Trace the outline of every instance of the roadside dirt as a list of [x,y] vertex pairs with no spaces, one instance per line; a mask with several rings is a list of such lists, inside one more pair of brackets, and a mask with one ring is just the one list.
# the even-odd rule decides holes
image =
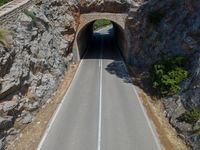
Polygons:
[[[153,123],[155,127],[161,143],[165,149],[166,150],[190,150],[191,148],[187,146],[185,142],[179,137],[178,138],[177,133],[175,129],[170,125],[169,120],[165,117],[164,110],[165,112],[164,107],[161,101],[157,100],[152,100],[151,97],[146,94],[142,89],[137,86],[136,85],[136,89],[141,100],[146,110],[148,116]],[[140,78],[136,70],[132,67],[128,66],[129,70],[129,74],[130,74],[133,80],[133,81],[138,82],[136,81],[140,82]]]
[[64,78],[61,82],[60,86],[58,87],[57,91],[54,95],[52,99],[39,110],[32,123],[28,124],[21,132],[14,141],[9,144],[7,148],[9,150],[36,150],[39,143],[42,137],[44,132],[47,127],[49,122],[55,111],[65,94],[74,76],[78,66],[78,64],[74,64],[76,65],[70,65],[69,69],[68,70],[65,74]]

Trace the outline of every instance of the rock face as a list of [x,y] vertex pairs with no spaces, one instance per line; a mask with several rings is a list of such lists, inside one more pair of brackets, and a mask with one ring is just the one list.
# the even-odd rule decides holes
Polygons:
[[[0,101],[3,101],[0,104],[0,127],[3,132],[0,132],[0,150],[5,144],[6,140],[13,140],[11,136],[19,132],[10,132],[11,129],[14,130],[13,126],[16,120],[22,124],[26,124],[31,122],[37,109],[41,107],[52,95],[56,90],[59,84],[59,83],[68,67],[68,64],[72,61],[73,55],[71,52],[72,44],[79,20],[79,13],[82,12],[94,11],[109,12],[118,12],[125,11],[127,12],[132,2],[130,1],[114,0],[104,0],[96,1],[88,0],[84,1],[70,0],[69,1],[63,0],[39,0],[18,15],[18,17],[12,23],[8,23],[6,26],[12,33],[12,43],[9,48],[4,47],[0,42]],[[109,9],[114,6],[114,9]]]
[[23,124],[27,124],[31,122],[32,122],[32,117],[34,117],[30,114],[26,114],[23,118],[22,122]]
[[82,2],[81,0],[79,4],[78,2],[78,5],[80,9],[81,13],[91,12],[92,10],[98,12],[108,12],[113,13],[128,12],[130,7],[132,3],[132,1],[130,0],[94,0],[96,1],[92,0],[83,0]]
[[67,36],[74,37],[76,26],[76,22],[74,13],[78,13],[77,12],[73,3],[70,4],[63,0],[51,0],[49,1],[40,1],[37,5],[33,5],[23,12],[22,11],[17,19],[11,24],[7,24],[6,28],[8,28],[12,33],[12,43],[11,48],[6,48],[0,42],[0,99],[3,103],[0,103],[0,150],[5,144],[6,140],[13,139],[9,136],[19,133],[17,132],[3,132],[13,127],[15,120],[20,120],[23,125],[31,122],[35,113],[32,113],[42,106],[52,95],[56,90],[70,62],[72,57],[71,48],[73,38],[68,39]]
[[[199,41],[200,37],[200,0],[162,0],[155,0],[80,0],[40,0],[20,14],[12,24],[8,24],[7,28],[13,32],[11,48],[5,48],[0,42],[0,131],[0,149],[5,146],[5,140],[13,139],[9,136],[20,132],[12,127],[17,119],[23,124],[30,123],[34,117],[35,112],[49,99],[56,90],[69,64],[73,57],[71,50],[72,44],[79,21],[79,13],[95,12],[107,12],[114,13],[127,12],[126,28],[131,45],[129,53],[130,63],[135,67],[139,68],[142,73],[147,73],[152,64],[164,54],[170,56],[181,55],[186,56],[189,60],[188,70],[189,70],[189,78],[181,84],[183,90],[178,94],[171,97],[166,97],[162,99],[166,110],[166,115],[169,119],[170,123],[176,128],[179,134],[187,140],[190,145],[192,145],[194,150],[200,150],[200,135],[193,132],[194,131],[200,130],[200,120],[194,124],[183,123],[178,119],[186,110],[195,107],[200,107],[200,45]],[[112,72],[117,64],[113,64],[106,69]],[[120,71],[119,67],[116,71]]]
[[189,71],[189,78],[181,84],[182,91],[178,94],[171,97],[166,97],[162,99],[166,109],[166,115],[169,119],[170,123],[176,128],[181,137],[184,137],[190,145],[192,145],[193,149],[198,150],[200,149],[200,134],[193,131],[197,131],[200,129],[198,123],[194,124],[189,124],[178,119],[186,110],[189,110],[195,107],[200,108],[200,45],[199,41],[200,37],[200,1],[196,0],[184,0],[186,1],[178,0],[177,1],[169,0],[161,1],[157,0],[152,1],[147,1],[138,7],[129,11],[129,16],[126,23],[127,27],[130,32],[130,42],[132,47],[130,53],[130,58],[131,64],[140,69],[142,73],[148,72],[151,65],[163,55],[167,55],[172,56],[180,55],[185,56],[189,59],[187,68]]
[[13,117],[12,116],[8,116],[4,118],[2,117],[0,117],[0,130],[10,129],[8,128],[12,127],[13,123]]

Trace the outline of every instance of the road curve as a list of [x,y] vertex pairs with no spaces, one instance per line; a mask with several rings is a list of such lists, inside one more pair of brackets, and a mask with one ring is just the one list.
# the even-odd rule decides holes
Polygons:
[[108,33],[111,32],[111,28],[106,28],[97,32],[93,43],[89,48],[77,71],[76,75],[60,106],[56,112],[37,150],[160,150],[161,148],[159,141],[153,130],[142,105],[137,96],[117,47],[115,47],[112,38]]

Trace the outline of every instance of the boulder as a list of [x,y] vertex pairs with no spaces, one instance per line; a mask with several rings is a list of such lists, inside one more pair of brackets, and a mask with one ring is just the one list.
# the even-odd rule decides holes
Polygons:
[[8,135],[15,135],[19,133],[20,131],[20,129],[10,128],[7,132]]
[[0,42],[0,77],[6,76],[5,75],[10,69],[12,65],[14,58],[15,54],[13,50],[12,49],[8,49],[4,48],[2,44]]
[[5,138],[1,138],[3,139],[0,139],[0,150],[4,150],[5,148],[5,143],[6,145],[5,140]]
[[0,117],[0,130],[6,130],[12,127],[13,125],[13,117],[11,116],[8,116],[4,117]]
[[7,112],[14,109],[18,104],[18,102],[16,101],[7,101],[9,102],[4,102],[3,107],[3,111],[6,112]]
[[33,116],[29,113],[28,113],[23,117],[22,122],[23,124],[27,124],[32,122]]
[[37,101],[29,101],[31,102],[27,102],[24,106],[24,109],[30,111],[31,112],[36,110],[40,107],[40,103]]

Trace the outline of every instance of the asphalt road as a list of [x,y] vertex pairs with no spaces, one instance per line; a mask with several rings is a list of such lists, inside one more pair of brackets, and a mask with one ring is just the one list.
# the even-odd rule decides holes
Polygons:
[[45,134],[37,150],[156,150],[161,149],[159,141],[151,126],[151,124],[146,115],[141,103],[136,94],[127,72],[120,54],[111,37],[108,33],[110,32],[109,27],[100,31],[96,34],[94,42],[90,46],[80,65],[75,77],[61,104],[53,118],[50,125]]

